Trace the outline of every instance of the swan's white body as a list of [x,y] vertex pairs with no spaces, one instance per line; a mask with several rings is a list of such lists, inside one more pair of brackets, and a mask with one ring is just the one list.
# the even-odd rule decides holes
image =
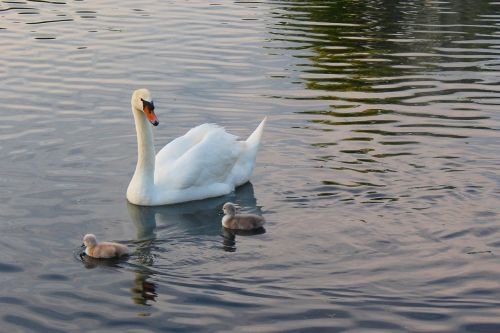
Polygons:
[[138,160],[135,172],[127,190],[127,200],[136,205],[152,206],[179,203],[224,195],[230,193],[238,186],[248,182],[252,173],[266,119],[262,122],[246,141],[237,141],[236,137],[228,133],[222,128],[213,124],[205,124],[195,127],[182,136],[175,139],[164,147],[155,155],[152,127],[147,118],[141,107],[140,102],[151,101],[151,97],[147,89],[141,89],[134,92],[131,103],[136,126],[138,146]]

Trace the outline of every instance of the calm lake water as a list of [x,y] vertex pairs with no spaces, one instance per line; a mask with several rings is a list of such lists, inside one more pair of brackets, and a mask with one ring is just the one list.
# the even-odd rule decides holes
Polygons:
[[[0,1],[0,331],[8,332],[500,332],[499,114],[500,106],[500,2],[476,0],[428,1],[339,0],[335,1],[117,1],[18,1]],[[216,122],[241,137],[247,137],[266,115],[268,122],[252,181],[227,197],[168,207],[145,208],[126,204],[125,193],[136,164],[136,136],[130,106],[131,91],[144,86],[152,91],[161,125],[155,129],[157,148],[202,122]],[[238,202],[243,211],[263,214],[268,221],[265,233],[253,235],[231,234],[221,230],[221,206],[226,201]],[[82,261],[79,256],[82,236],[91,231],[100,239],[126,242],[134,254],[127,260],[110,262]]]

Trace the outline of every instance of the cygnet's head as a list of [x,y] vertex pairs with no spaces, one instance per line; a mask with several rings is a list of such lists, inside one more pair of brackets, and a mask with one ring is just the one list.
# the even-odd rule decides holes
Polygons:
[[134,91],[132,95],[131,102],[132,108],[137,111],[143,112],[147,119],[156,127],[159,123],[159,122],[154,112],[154,103],[151,94],[148,89],[142,88],[144,89],[139,89]]
[[87,247],[92,247],[96,245],[97,245],[97,240],[95,235],[93,234],[86,234],[83,239],[83,244]]
[[224,204],[223,209],[224,214],[229,215],[235,215],[236,211],[235,205],[233,203],[229,202],[228,202]]

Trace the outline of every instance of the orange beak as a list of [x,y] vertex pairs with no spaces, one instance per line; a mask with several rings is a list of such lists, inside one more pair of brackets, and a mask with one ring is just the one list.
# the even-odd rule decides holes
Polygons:
[[150,106],[146,104],[143,109],[144,112],[146,116],[151,123],[152,125],[156,126],[160,123],[159,122],[156,115],[155,115],[154,111]]

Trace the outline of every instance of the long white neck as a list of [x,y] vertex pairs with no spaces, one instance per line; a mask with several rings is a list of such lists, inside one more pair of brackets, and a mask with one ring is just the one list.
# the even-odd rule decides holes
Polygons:
[[146,192],[153,189],[154,184],[155,160],[155,150],[153,140],[153,135],[152,128],[142,111],[132,108],[135,121],[137,137],[138,151],[138,159],[134,175],[131,182],[131,186],[133,184],[137,187],[135,191]]

